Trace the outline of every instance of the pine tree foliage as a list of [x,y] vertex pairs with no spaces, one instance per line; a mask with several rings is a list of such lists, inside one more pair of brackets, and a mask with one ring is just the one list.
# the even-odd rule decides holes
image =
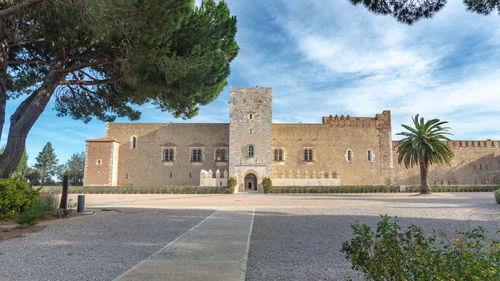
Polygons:
[[[433,16],[447,4],[447,0],[348,0],[355,5],[362,4],[370,11],[377,14],[388,15],[392,16],[402,23],[411,24],[423,18],[429,18]],[[463,0],[467,10],[481,14],[487,15],[496,10],[497,10],[500,15],[500,0]]]
[[85,155],[84,151],[79,153],[74,153],[67,161],[63,166],[61,170],[60,176],[61,180],[64,175],[69,175],[69,180],[72,185],[82,185],[83,183],[84,172],[85,162]]
[[0,133],[5,120],[5,103],[10,98],[20,98],[24,99],[12,116],[5,153],[0,156],[0,177],[4,177],[12,172],[21,156],[27,134],[52,98],[59,116],[67,116],[87,122],[94,118],[109,122],[120,116],[136,120],[141,116],[136,106],[149,102],[163,111],[170,111],[175,117],[190,118],[197,114],[199,106],[208,104],[216,98],[227,84],[231,61],[235,58],[239,49],[235,41],[236,19],[230,12],[225,1],[203,0],[200,7],[195,7],[193,0],[0,0]]
[[50,177],[55,175],[58,170],[58,160],[51,143],[47,141],[47,143],[37,157],[35,158],[36,162],[34,166],[40,174],[41,183],[42,187],[45,183],[45,182],[50,181]]

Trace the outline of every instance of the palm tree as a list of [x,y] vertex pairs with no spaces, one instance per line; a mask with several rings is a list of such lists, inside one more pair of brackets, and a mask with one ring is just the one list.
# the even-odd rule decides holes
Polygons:
[[441,127],[448,122],[435,119],[425,122],[423,117],[419,119],[418,114],[413,117],[414,128],[406,125],[401,125],[409,132],[403,132],[396,134],[406,137],[399,142],[398,149],[398,163],[404,163],[406,168],[420,165],[421,187],[421,193],[426,194],[431,193],[431,189],[428,183],[428,170],[430,165],[438,163],[451,165],[451,159],[454,155],[453,150],[444,142],[450,139],[445,135],[453,135],[448,132],[449,127]]

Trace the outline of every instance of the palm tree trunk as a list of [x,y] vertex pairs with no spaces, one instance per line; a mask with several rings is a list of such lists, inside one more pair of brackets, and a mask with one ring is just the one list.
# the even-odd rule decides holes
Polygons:
[[421,163],[420,166],[421,185],[421,194],[429,194],[431,193],[431,189],[428,183],[428,165],[424,163]]

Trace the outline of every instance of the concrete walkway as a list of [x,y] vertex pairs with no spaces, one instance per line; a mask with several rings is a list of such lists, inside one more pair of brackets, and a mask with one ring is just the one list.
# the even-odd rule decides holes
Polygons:
[[217,211],[146,259],[119,276],[114,280],[221,280],[245,280],[246,267],[255,210]]

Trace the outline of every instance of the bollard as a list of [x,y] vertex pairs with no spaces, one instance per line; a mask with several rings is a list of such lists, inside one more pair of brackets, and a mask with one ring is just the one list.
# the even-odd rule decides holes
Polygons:
[[81,213],[85,212],[85,195],[78,195],[78,202],[77,209],[77,213]]

